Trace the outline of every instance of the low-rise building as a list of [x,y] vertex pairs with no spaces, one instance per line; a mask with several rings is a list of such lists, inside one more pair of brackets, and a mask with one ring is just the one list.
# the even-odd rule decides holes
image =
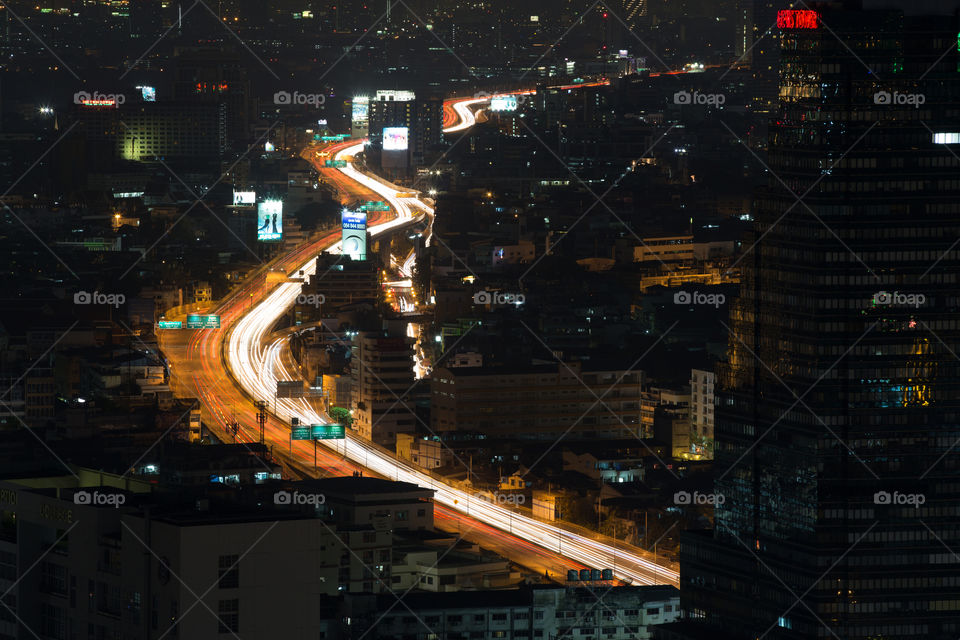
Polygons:
[[609,640],[645,640],[650,638],[653,626],[675,621],[680,617],[679,591],[673,586],[636,586],[603,588],[602,600],[594,588],[536,585],[518,590],[497,590],[444,593],[405,593],[400,599],[403,606],[397,606],[396,596],[369,596],[352,594],[345,597],[343,617],[349,617],[351,622],[346,637],[376,639],[418,637],[454,638],[494,638],[500,640],[547,640],[559,638],[591,638]]
[[644,372],[570,362],[556,365],[533,365],[518,368],[500,367],[456,367],[442,366],[435,369],[431,381],[431,417],[433,431],[477,431],[492,437],[507,436],[521,438],[551,439],[563,434],[568,438],[623,437],[639,430],[641,395]]

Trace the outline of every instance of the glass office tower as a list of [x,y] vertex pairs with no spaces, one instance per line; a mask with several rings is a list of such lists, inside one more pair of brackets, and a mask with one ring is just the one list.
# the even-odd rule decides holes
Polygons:
[[681,550],[681,597],[687,615],[724,628],[732,637],[878,639],[957,638],[960,633],[960,305],[960,67],[957,2],[807,2],[809,9],[779,12],[781,33],[779,107],[770,124],[769,155],[770,182],[755,200],[755,233],[747,243],[740,297],[732,309],[728,358],[717,371],[715,490],[723,496],[711,533],[686,535]]

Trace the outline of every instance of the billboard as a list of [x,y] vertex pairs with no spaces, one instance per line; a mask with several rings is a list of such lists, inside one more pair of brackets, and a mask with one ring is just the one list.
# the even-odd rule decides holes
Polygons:
[[354,97],[352,103],[352,122],[367,122],[369,115],[369,97]]
[[353,98],[351,106],[351,133],[353,137],[365,137],[368,135],[369,123],[369,105],[370,99],[366,96],[357,96]]
[[252,205],[256,203],[256,193],[253,191],[234,191],[233,192],[233,205]]
[[408,149],[408,127],[385,127],[382,131],[383,146],[382,147],[384,151],[404,151]]
[[342,213],[342,253],[349,256],[355,260],[366,260],[366,235],[367,219],[366,212],[362,211],[356,212],[344,209]]
[[141,93],[142,100],[145,102],[156,102],[156,88],[151,86],[139,86]]
[[517,111],[518,101],[516,96],[508,95],[506,96],[495,96],[491,98],[490,107],[491,111]]
[[265,200],[258,205],[258,213],[257,236],[258,241],[278,241],[282,239],[282,214],[283,204],[282,200],[272,199],[270,200]]

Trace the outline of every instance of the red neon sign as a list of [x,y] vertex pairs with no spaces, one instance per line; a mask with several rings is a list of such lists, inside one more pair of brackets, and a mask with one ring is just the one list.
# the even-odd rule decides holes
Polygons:
[[781,29],[814,29],[818,28],[818,16],[816,12],[812,10],[779,10],[777,16],[777,27]]

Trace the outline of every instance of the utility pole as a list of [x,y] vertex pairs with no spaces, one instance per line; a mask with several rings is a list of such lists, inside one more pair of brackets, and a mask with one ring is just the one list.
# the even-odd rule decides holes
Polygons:
[[254,405],[257,410],[257,420],[260,432],[260,445],[264,444],[265,441],[264,436],[265,426],[267,418],[267,403],[264,401],[256,401]]

